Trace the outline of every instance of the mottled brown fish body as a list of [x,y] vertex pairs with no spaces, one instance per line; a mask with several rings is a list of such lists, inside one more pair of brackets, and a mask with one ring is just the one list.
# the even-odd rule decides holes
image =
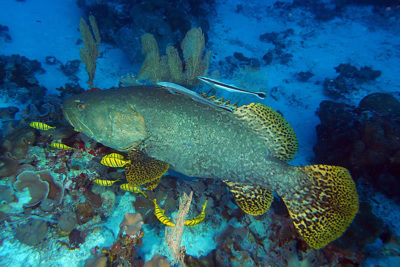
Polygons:
[[[292,187],[291,180],[286,178],[299,171],[285,163],[272,157],[265,141],[244,122],[228,111],[193,101],[191,98],[177,94],[171,94],[166,90],[158,87],[139,86],[106,90],[79,95],[66,101],[63,109],[67,119],[77,129],[105,145],[120,151],[128,151],[138,145],[148,155],[162,161],[169,163],[171,168],[186,175],[207,178],[227,179],[245,183],[256,183],[279,193]],[[84,104],[85,111],[76,107],[80,104]]]
[[[162,174],[168,167],[189,176],[229,180],[230,188],[235,189],[235,198],[240,197],[239,206],[256,214],[266,211],[273,199],[271,191],[277,193],[283,200],[296,228],[305,241],[312,247],[318,249],[341,236],[356,215],[359,207],[357,189],[347,169],[341,167],[325,165],[315,165],[300,167],[291,166],[281,160],[289,160],[297,150],[297,145],[293,145],[293,137],[290,133],[291,127],[275,112],[261,105],[251,104],[240,107],[233,112],[202,102],[197,102],[188,96],[170,92],[164,88],[152,86],[138,86],[86,93],[70,98],[64,102],[63,109],[66,119],[78,130],[106,146],[125,152],[138,151],[154,159],[165,163]],[[283,150],[283,157],[276,153]],[[255,205],[255,211],[250,207]],[[285,157],[285,153],[292,156]]]

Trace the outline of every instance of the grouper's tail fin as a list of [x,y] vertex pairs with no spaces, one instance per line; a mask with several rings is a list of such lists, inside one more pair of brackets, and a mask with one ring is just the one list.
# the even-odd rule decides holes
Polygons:
[[310,166],[298,167],[301,171],[305,173],[309,182],[308,185],[300,186],[296,192],[282,197],[296,228],[305,241],[313,248],[318,249],[323,247],[342,235],[353,220],[358,211],[359,205],[358,196],[355,184],[350,175],[349,171],[342,167],[323,165],[312,165]]

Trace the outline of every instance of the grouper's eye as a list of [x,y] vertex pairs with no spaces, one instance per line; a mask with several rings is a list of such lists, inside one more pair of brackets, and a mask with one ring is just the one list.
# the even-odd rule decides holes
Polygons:
[[80,110],[84,110],[85,109],[85,105],[81,103],[79,103],[78,105],[77,103],[77,108]]

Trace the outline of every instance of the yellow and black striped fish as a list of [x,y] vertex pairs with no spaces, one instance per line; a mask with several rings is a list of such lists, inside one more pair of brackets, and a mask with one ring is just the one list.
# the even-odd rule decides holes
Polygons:
[[61,143],[56,143],[52,142],[50,145],[50,147],[57,149],[63,150],[67,150],[74,149],[74,148]]
[[56,128],[57,127],[50,126],[44,123],[40,122],[32,122],[28,124],[30,125],[29,126],[36,129],[41,130],[52,130]]
[[159,207],[156,202],[156,199],[153,199],[153,200],[155,207],[155,211],[154,213],[158,220],[162,223],[168,226],[174,227],[175,225],[174,223],[170,221],[170,218],[165,216],[164,214],[164,210]]
[[207,203],[207,199],[203,205],[202,212],[197,216],[195,218],[190,220],[186,220],[184,223],[185,226],[192,226],[196,225],[200,223],[204,220],[205,216],[205,210]]
[[116,153],[111,153],[109,154],[104,156],[103,158],[114,158],[123,160],[124,158],[124,156],[120,154]]
[[107,157],[107,155],[102,158],[100,163],[103,165],[110,167],[123,167],[127,164],[130,163],[130,160],[125,160],[113,157]]
[[94,180],[93,181],[93,182],[101,186],[112,186],[115,182],[119,181],[119,179],[117,180],[106,180],[100,179],[96,179]]
[[127,183],[120,185],[120,188],[125,191],[133,192],[137,194],[137,193],[141,193],[143,196],[147,197],[145,193],[137,187],[132,185],[128,183]]

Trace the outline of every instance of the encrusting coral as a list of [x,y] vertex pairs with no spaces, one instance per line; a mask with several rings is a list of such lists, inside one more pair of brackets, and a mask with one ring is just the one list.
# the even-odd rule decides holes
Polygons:
[[39,175],[35,172],[31,171],[25,171],[17,176],[17,180],[14,184],[14,188],[18,191],[22,191],[24,188],[28,188],[31,199],[28,203],[24,204],[24,207],[30,207],[34,206],[38,204],[43,200],[47,198],[49,191],[49,184],[41,180]]
[[141,229],[144,222],[142,217],[140,213],[127,213],[124,215],[124,219],[121,223],[120,226],[120,234],[123,233],[128,234],[126,235],[132,236],[136,235]]
[[142,53],[146,56],[138,76],[138,79],[143,80],[148,80],[153,83],[156,83],[160,81],[167,81],[176,83],[185,86],[191,87],[197,84],[197,77],[207,74],[211,53],[209,51],[204,54],[205,44],[205,38],[201,28],[194,28],[187,32],[187,33],[181,44],[181,48],[184,59],[184,68],[177,49],[170,45],[166,49],[166,55],[160,57],[157,43],[153,35],[148,33],[144,34],[141,39],[142,45]]
[[56,206],[61,204],[64,194],[64,189],[62,185],[56,182],[54,178],[49,171],[42,171],[38,172],[34,171],[24,171],[18,175],[15,184],[14,182],[14,187],[17,191],[21,191],[25,188],[28,188],[31,199],[28,203],[24,204],[25,207],[32,207],[40,203],[42,209],[49,211]]

